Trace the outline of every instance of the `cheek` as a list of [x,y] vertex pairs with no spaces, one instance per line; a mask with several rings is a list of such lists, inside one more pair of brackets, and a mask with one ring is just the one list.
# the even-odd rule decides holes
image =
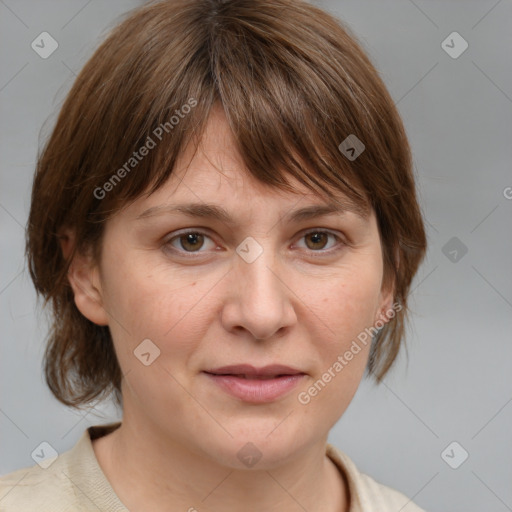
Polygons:
[[111,329],[120,358],[130,363],[133,356],[133,351],[144,339],[150,339],[158,348],[163,356],[172,351],[172,358],[175,363],[183,359],[191,352],[204,336],[209,324],[207,294],[211,286],[210,280],[206,279],[196,280],[192,274],[184,272],[170,272],[167,266],[149,264],[142,253],[123,258],[115,252],[109,259],[104,261],[105,276],[108,276],[106,289],[107,307],[112,316]]
[[370,328],[373,324],[378,304],[381,279],[379,260],[372,261],[372,266],[367,260],[364,266],[353,265],[332,276],[327,286],[307,289],[308,302],[316,314],[310,315],[311,323],[308,328],[316,334],[313,340],[319,363],[309,388],[305,390],[304,403],[310,399],[314,408],[323,416],[329,424],[336,422],[340,415],[346,408],[354,396],[366,368],[372,337]]
[[[186,413],[186,396],[180,383],[186,382],[188,362],[202,340],[211,322],[202,301],[211,285],[203,280],[199,281],[180,275],[171,275],[167,268],[166,272],[134,258],[121,260],[112,258],[110,262],[105,261],[105,272],[109,272],[107,293],[109,309],[114,317],[110,326],[118,359],[127,382],[126,394],[136,398],[141,407],[146,408],[148,416],[153,414],[152,407],[174,410],[178,419]],[[136,355],[149,352],[149,363],[147,367]]]
[[[332,298],[324,303],[322,318],[329,329],[326,336],[317,339],[324,340],[317,345],[322,363],[321,371],[324,376],[323,380],[327,382],[333,382],[332,388],[341,387],[347,390],[353,386],[357,387],[366,366],[371,339],[368,333],[373,321],[374,315],[375,292],[370,288],[364,288],[360,282],[358,286],[345,285],[333,290]],[[329,376],[324,373],[330,371]],[[331,377],[335,374],[336,378]]]
[[374,266],[369,265],[349,267],[331,277],[325,286],[308,289],[305,295],[316,314],[326,328],[326,335],[323,339],[328,340],[325,347],[331,347],[334,351],[342,349],[373,323],[379,306],[379,301],[381,277],[380,267],[377,260]]

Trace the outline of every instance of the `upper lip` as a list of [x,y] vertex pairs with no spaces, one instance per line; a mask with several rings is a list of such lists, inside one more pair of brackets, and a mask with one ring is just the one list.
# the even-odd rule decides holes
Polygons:
[[257,376],[266,376],[289,375],[303,374],[304,372],[288,366],[276,364],[259,368],[246,364],[240,364],[236,365],[232,365],[206,370],[206,373],[209,373],[219,375],[234,375]]

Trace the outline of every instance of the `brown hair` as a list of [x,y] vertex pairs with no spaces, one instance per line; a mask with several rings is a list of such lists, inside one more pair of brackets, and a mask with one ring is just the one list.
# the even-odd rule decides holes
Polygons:
[[[105,398],[112,390],[117,404],[122,406],[121,373],[108,327],[92,323],[77,310],[66,274],[73,255],[63,258],[58,235],[63,226],[72,228],[77,236],[74,251],[99,250],[105,221],[128,202],[161,186],[171,175],[176,159],[187,142],[199,139],[213,105],[222,105],[247,170],[257,179],[273,187],[293,191],[285,177],[287,172],[316,193],[334,200],[333,192],[339,191],[364,211],[375,210],[383,249],[384,284],[394,284],[394,298],[402,308],[373,338],[367,371],[379,382],[394,362],[404,336],[409,287],[426,250],[426,236],[414,184],[411,153],[400,116],[381,78],[348,28],[328,13],[301,0],[171,0],[151,2],[133,11],[113,31],[85,65],[64,102],[55,127],[37,162],[27,234],[27,252],[30,273],[38,292],[52,305],[52,321],[44,361],[45,377],[51,392],[64,404],[78,408],[92,400]],[[351,134],[364,143],[366,149],[355,159],[349,159],[338,146]],[[133,155],[151,140],[158,146],[139,159]]]

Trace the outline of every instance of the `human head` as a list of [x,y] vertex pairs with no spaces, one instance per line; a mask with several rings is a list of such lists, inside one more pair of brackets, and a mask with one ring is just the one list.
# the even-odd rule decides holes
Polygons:
[[[368,369],[379,382],[390,368],[404,339],[409,287],[426,250],[426,238],[415,191],[410,150],[399,114],[379,75],[349,30],[327,13],[307,3],[293,0],[176,1],[152,2],[131,13],[102,44],[80,72],[62,108],[55,127],[39,159],[33,189],[27,240],[30,273],[37,289],[54,308],[45,362],[46,379],[53,393],[64,404],[78,406],[114,390],[119,403],[122,378],[108,326],[93,324],[78,311],[66,274],[74,252],[91,252],[99,261],[105,224],[119,210],[146,193],[158,190],[171,176],[177,159],[188,142],[199,140],[213,107],[221,104],[248,172],[260,182],[280,190],[290,190],[285,177],[290,176],[317,193],[334,199],[333,192],[341,192],[358,207],[375,211],[381,238],[384,273],[382,287],[393,287],[394,301],[400,304],[400,310],[374,337]],[[351,134],[364,143],[366,149],[352,161],[338,147]],[[74,231],[74,250],[64,258],[59,238],[66,228]],[[146,147],[141,159],[132,155]]]

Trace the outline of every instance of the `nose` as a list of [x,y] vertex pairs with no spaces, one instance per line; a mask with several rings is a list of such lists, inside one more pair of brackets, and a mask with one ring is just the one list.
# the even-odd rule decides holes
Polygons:
[[229,274],[228,295],[224,304],[222,314],[222,321],[225,329],[231,332],[244,330],[249,332],[254,339],[265,340],[277,336],[281,336],[298,320],[293,306],[295,295],[286,279],[283,267],[277,262],[271,249],[266,247],[258,257],[250,263],[237,254],[233,269]]

